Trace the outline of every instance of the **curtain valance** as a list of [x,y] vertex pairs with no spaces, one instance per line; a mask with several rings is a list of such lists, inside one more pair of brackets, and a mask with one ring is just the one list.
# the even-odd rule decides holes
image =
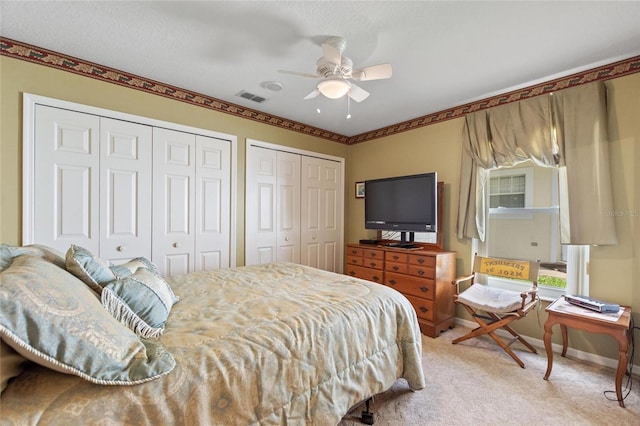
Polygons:
[[606,90],[603,82],[595,82],[551,94],[539,96],[468,114],[465,118],[460,181],[460,193],[457,226],[457,238],[477,238],[485,240],[487,170],[511,166],[529,159],[540,165],[560,168],[560,187],[561,243],[566,244],[589,244],[604,245],[617,243],[613,217],[605,213],[613,210],[607,132]]

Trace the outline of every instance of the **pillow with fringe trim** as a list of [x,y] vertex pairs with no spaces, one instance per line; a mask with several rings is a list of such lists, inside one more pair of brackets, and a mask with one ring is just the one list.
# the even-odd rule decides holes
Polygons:
[[118,320],[132,330],[138,335],[145,338],[156,338],[162,335],[172,307],[178,300],[169,285],[163,278],[146,268],[140,267],[132,274],[126,277],[112,281],[104,287],[101,296],[102,305]]
[[109,267],[107,262],[94,255],[88,250],[82,247],[75,245],[71,245],[67,251],[65,259],[66,269],[85,283],[99,295],[101,294],[103,285],[116,279],[116,275]]
[[104,385],[131,385],[143,383],[164,376],[175,368],[175,359],[158,342],[142,340],[129,329],[121,324],[103,308],[96,294],[75,276],[39,256],[26,255],[15,257],[11,265],[0,273],[0,338],[24,358],[59,372],[76,375],[91,382]]

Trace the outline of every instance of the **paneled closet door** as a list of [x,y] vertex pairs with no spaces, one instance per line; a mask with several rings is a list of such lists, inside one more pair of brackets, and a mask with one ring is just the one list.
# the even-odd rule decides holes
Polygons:
[[195,222],[196,226],[195,247],[195,270],[213,270],[230,266],[230,226],[231,221],[229,201],[231,197],[230,180],[231,182],[230,144],[226,141],[204,136],[196,136],[196,161]]
[[151,192],[152,154],[152,128],[145,125],[107,118],[101,118],[100,193],[100,256],[114,263],[122,263],[134,257],[151,257]]
[[277,152],[273,150],[255,147],[251,147],[251,152],[247,152],[246,165],[246,204],[245,209],[246,213],[245,230],[245,264],[251,265],[275,262],[277,257],[276,243],[277,239],[276,228],[276,218],[277,206],[276,199],[277,177]]
[[34,150],[37,154],[34,161],[33,196],[34,202],[33,241],[55,248],[64,253],[71,244],[77,244],[95,253],[99,253],[99,133],[100,118],[94,115],[37,105],[35,111]]
[[300,195],[299,197],[300,155],[260,147],[250,146],[251,153],[247,155],[246,234],[246,255],[245,264],[250,265],[280,261],[299,262],[300,256],[300,240],[299,217]]
[[342,213],[342,179],[341,166],[339,162],[308,156],[302,156],[301,195],[301,240],[302,264],[333,272],[342,272]]
[[278,164],[277,173],[277,252],[277,261],[282,262],[287,262],[300,263],[300,174],[301,156],[297,154],[282,152],[277,152],[277,160]]
[[153,128],[153,228],[152,259],[163,275],[185,274],[194,270],[195,220],[195,138],[193,134],[159,128]]

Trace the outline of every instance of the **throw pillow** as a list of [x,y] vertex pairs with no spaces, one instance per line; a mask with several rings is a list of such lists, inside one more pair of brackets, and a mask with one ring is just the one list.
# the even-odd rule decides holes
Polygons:
[[112,281],[104,287],[101,296],[102,304],[113,316],[140,336],[147,338],[156,338],[162,334],[172,306],[177,302],[177,298],[166,281],[158,275],[144,267],[140,267],[132,274],[124,278]]
[[168,374],[175,367],[175,360],[161,345],[153,341],[142,341],[130,330],[122,325],[103,308],[95,294],[73,275],[38,256],[24,255],[15,258],[10,266],[0,273],[0,337],[10,346],[27,359],[60,372],[76,375],[97,384],[120,385],[132,385],[146,382]]
[[98,294],[101,294],[103,285],[114,280],[116,276],[105,261],[94,255],[88,250],[76,245],[71,245],[66,254],[66,269],[80,279]]

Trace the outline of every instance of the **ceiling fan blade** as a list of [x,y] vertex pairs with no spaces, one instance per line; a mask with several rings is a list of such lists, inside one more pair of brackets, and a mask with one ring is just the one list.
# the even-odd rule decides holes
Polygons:
[[392,75],[392,68],[390,63],[384,63],[363,68],[352,72],[351,78],[358,81],[364,81],[382,79],[390,78]]
[[288,74],[302,77],[311,78],[322,78],[322,76],[313,74],[304,73],[292,71],[284,70],[279,70],[277,71],[281,73]]
[[316,87],[316,89],[304,97],[305,100],[310,99],[316,98],[320,93],[318,89]]
[[369,92],[366,91],[358,86],[354,85],[356,84],[351,84],[351,88],[349,92],[349,96],[355,101],[360,102],[364,100],[369,96]]
[[341,62],[341,50],[336,47],[332,45],[327,43],[323,43],[322,46],[324,59],[328,62],[335,65],[340,66]]

